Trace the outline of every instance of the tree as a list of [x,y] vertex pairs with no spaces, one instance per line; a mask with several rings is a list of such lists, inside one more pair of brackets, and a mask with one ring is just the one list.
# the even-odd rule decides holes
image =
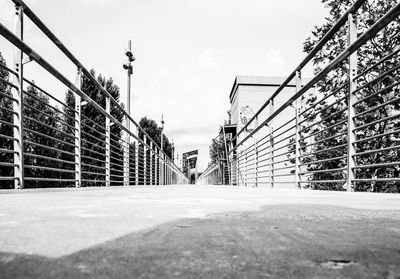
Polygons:
[[[158,146],[161,146],[161,127],[158,127],[157,123],[153,120],[143,116],[139,122],[139,125],[149,136]],[[167,136],[163,133],[163,150],[167,156],[168,158],[172,159],[173,151],[173,146],[170,142]],[[143,140],[144,136],[143,132],[139,130],[139,138]]]
[[[346,152],[345,147],[329,148],[336,146],[340,146],[347,143],[346,131],[348,126],[341,122],[347,119],[346,115],[348,87],[348,62],[343,62],[318,83],[318,90],[321,97],[326,96],[342,86],[334,96],[316,105],[321,98],[314,96],[308,96],[305,100],[305,107],[316,106],[303,115],[309,119],[303,125],[303,136],[314,135],[303,141],[303,152],[312,151],[314,155],[305,158],[303,162],[309,162],[344,156]],[[361,77],[358,82],[366,87],[357,93],[358,100],[382,90],[382,92],[360,103],[356,108],[357,113],[361,113],[386,102],[399,97],[398,87],[384,89],[399,80],[398,70],[392,70],[399,62],[398,56],[394,57]],[[395,50],[399,43],[399,20],[397,19],[371,40],[358,50],[359,59],[358,66],[360,72]],[[322,26],[315,26],[311,36],[304,42],[304,51],[309,53],[317,43],[351,5],[353,1],[322,0],[330,14]],[[375,23],[374,22],[398,3],[394,0],[377,0],[366,2],[358,12],[358,33],[362,33]],[[347,46],[347,26],[339,30],[334,36],[313,59],[314,70],[317,74]],[[366,165],[399,161],[400,155],[398,150],[394,149],[356,157],[356,165]],[[382,134],[389,131],[396,131],[399,127],[399,119],[391,119],[357,131],[357,138],[360,139]],[[362,152],[368,150],[377,150],[395,145],[399,140],[398,133],[387,136],[379,136],[374,140],[368,140],[356,145],[357,152]],[[357,170],[357,178],[377,178],[398,177],[399,171],[399,165],[382,168],[374,167]],[[356,118],[357,127],[389,116],[394,110],[399,108],[398,102],[385,106]],[[399,192],[400,188],[394,182],[380,183],[378,188],[376,183],[364,182],[357,182],[355,190],[366,191]],[[340,158],[336,160],[307,165],[308,171],[342,168],[346,166],[346,159]],[[342,171],[314,173],[309,179],[313,180],[325,180],[344,179],[347,175]],[[342,184],[334,183],[317,183],[310,186],[316,189],[342,190]],[[388,70],[390,72],[381,79],[374,79]],[[316,143],[313,147],[304,147],[309,141]]]

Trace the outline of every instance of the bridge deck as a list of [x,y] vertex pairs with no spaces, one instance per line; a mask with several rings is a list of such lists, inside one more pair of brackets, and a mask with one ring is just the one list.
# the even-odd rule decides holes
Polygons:
[[[243,277],[293,276],[306,278],[317,271],[333,277],[346,270],[351,275],[363,274],[371,268],[375,268],[379,275],[400,272],[400,195],[312,191],[306,190],[287,190],[222,186],[186,186],[155,186],[9,191],[0,191],[0,273],[15,277],[34,272],[41,278],[51,270],[73,277],[85,276],[108,268],[109,276],[113,278],[124,275],[127,270],[151,276],[178,277],[196,276],[217,277],[237,275]],[[100,267],[95,264],[106,259]],[[344,262],[334,262],[344,257]],[[333,257],[333,262],[323,262]],[[293,260],[288,268],[288,259]],[[387,261],[379,260],[382,256]]]

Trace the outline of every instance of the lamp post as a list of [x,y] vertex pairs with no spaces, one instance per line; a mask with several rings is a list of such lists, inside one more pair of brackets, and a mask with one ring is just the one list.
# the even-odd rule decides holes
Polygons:
[[129,162],[130,128],[130,121],[129,117],[131,113],[130,109],[131,105],[131,76],[133,72],[132,62],[136,60],[132,53],[131,48],[131,40],[129,40],[128,43],[128,47],[125,51],[125,55],[127,56],[128,60],[123,64],[123,68],[128,71],[127,72],[127,113],[125,116],[125,124],[128,132],[126,133],[124,153],[124,185],[127,186],[129,185]]

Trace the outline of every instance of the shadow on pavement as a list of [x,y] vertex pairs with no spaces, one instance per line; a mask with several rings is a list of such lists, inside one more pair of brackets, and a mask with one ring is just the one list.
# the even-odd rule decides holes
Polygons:
[[0,253],[0,278],[322,278],[382,278],[395,279],[400,278],[400,211],[377,211],[318,205],[278,205],[268,206],[257,212],[239,212],[210,215],[205,218],[177,220],[145,231],[129,234],[111,241],[59,258],[50,258],[34,255]]

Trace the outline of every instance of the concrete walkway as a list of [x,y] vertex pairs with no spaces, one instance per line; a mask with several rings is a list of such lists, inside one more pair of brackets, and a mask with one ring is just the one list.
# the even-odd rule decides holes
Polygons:
[[[319,216],[324,220],[333,220],[340,225],[341,219],[370,220],[371,224],[385,220],[400,221],[400,195],[390,194],[331,192],[304,190],[291,190],[243,187],[181,185],[183,186],[153,186],[65,189],[49,189],[0,192],[0,253],[0,273],[2,262],[3,268],[13,261],[10,255],[31,255],[55,258],[66,256],[94,246],[111,242],[121,237],[146,230],[170,222],[178,222],[177,226],[185,220],[202,220],[225,213],[252,211],[264,212],[262,216],[254,215],[259,223],[252,226],[259,227],[267,222],[265,212],[269,212],[268,218],[286,219],[290,214],[290,224],[298,224],[300,228],[312,215],[314,225],[318,225]],[[297,225],[287,230],[286,234],[296,234]],[[395,227],[391,232],[400,238],[400,227]],[[392,243],[398,247],[400,243]]]

